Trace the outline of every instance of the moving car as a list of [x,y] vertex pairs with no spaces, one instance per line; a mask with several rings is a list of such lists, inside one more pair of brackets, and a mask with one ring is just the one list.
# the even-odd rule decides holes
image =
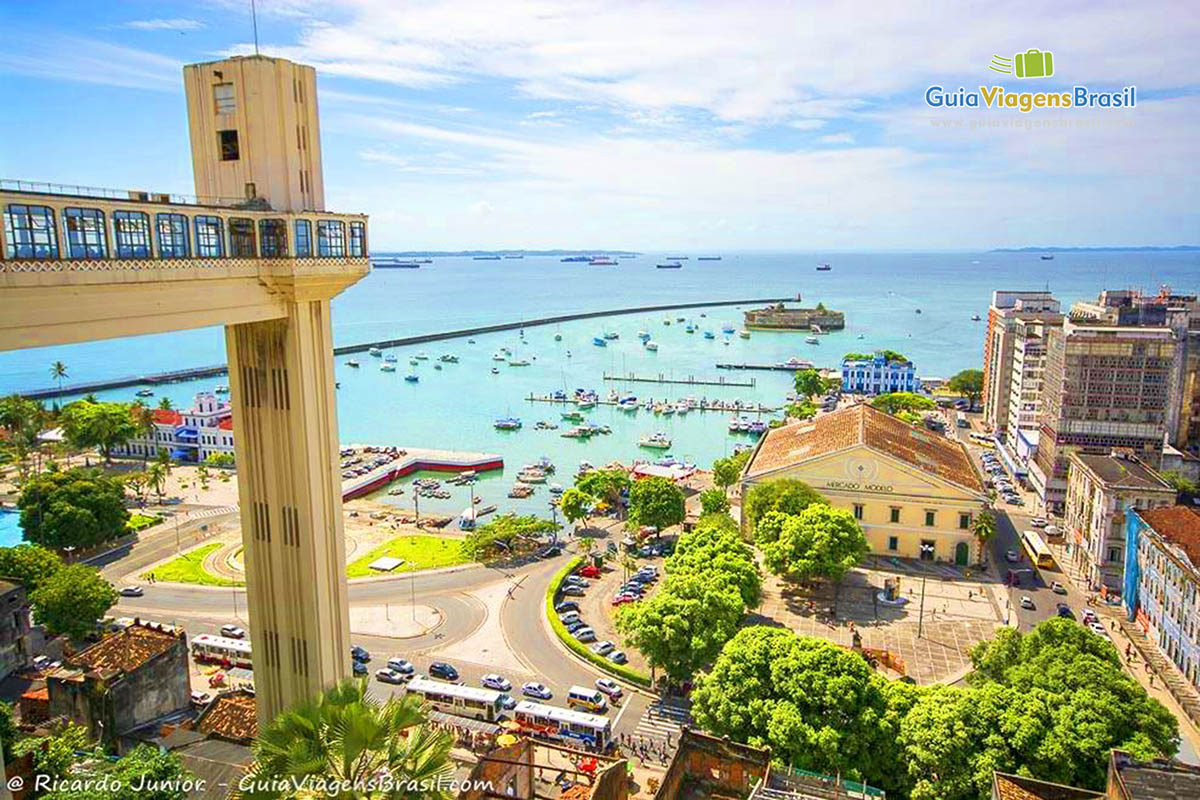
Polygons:
[[1027,595],[1021,597],[1020,603],[1021,607],[1028,609],[1033,609],[1036,607],[1032,599]]
[[518,701],[510,695],[506,693],[502,693],[499,698],[503,709],[510,711],[516,708]]
[[1055,581],[1051,583],[1051,589],[1054,593],[1061,594],[1066,594],[1067,592],[1066,588],[1061,582]]
[[1099,621],[1098,617],[1092,608],[1084,608],[1082,612],[1082,618],[1085,624],[1098,623]]
[[551,699],[554,695],[546,686],[538,682],[527,682],[522,687],[522,695],[545,700]]
[[232,624],[228,624],[221,627],[220,631],[221,635],[230,638],[241,639],[245,637],[246,633],[244,629],[238,626]]
[[512,683],[499,674],[491,673],[483,676],[481,680],[481,685],[485,688],[491,689],[502,692],[506,692],[512,690]]
[[406,683],[411,677],[391,669],[380,669],[375,674],[376,679],[380,682],[399,685]]
[[1068,604],[1064,603],[1058,603],[1056,606],[1056,610],[1057,616],[1070,619],[1074,619],[1074,614]]
[[124,597],[142,597],[144,594],[144,589],[140,586],[132,585],[130,586],[126,586],[119,590],[119,594]]
[[1095,634],[1104,638],[1109,638],[1109,634],[1103,625],[1099,621],[1090,623],[1087,627]]
[[209,693],[201,691],[192,691],[190,694],[190,700],[193,706],[197,707],[201,707],[207,704],[210,699]]
[[1008,550],[1005,554],[1006,560],[1011,563],[1015,563],[1019,561],[1019,555],[1017,551],[1013,550]]
[[429,672],[432,677],[450,681],[455,681],[459,679],[459,673],[455,667],[445,662],[434,662],[430,665]]
[[543,549],[539,554],[541,558],[546,559],[555,557],[562,554],[562,548],[557,545],[552,545]]
[[612,698],[618,698],[622,696],[623,692],[620,686],[613,680],[609,678],[600,678],[595,681],[596,688],[607,695]]
[[393,671],[407,675],[412,675],[414,672],[414,665],[406,659],[394,657],[387,661],[387,668]]
[[1039,517],[1034,517],[1030,522],[1031,526],[1037,528],[1044,528],[1048,525],[1048,521],[1046,519]]

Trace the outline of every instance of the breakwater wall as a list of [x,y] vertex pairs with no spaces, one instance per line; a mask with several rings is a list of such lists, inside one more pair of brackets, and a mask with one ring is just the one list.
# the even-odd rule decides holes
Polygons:
[[[594,318],[697,308],[788,302],[796,298],[756,298],[750,299],[712,301],[654,305],[541,317],[488,325],[343,346],[334,348],[334,356],[365,352],[374,346],[380,348],[413,345],[518,329],[551,325]],[[168,372],[68,384],[52,387],[20,392],[22,396],[32,399],[46,399],[112,389],[146,385],[159,385],[227,374],[227,365],[212,365]]]

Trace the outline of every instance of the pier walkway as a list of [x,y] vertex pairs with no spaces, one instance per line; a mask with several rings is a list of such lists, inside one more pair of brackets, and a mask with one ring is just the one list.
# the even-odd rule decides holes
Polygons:
[[[495,324],[336,347],[333,352],[335,356],[364,352],[374,347],[382,348],[412,345],[525,328],[544,326],[594,318],[687,309],[768,303],[790,302],[794,297],[707,301],[643,306],[542,317]],[[18,392],[22,396],[32,399],[46,399],[118,388],[179,382],[226,374],[228,365],[212,365],[165,372],[93,381]]]
[[716,378],[698,379],[691,375],[686,378],[669,378],[662,374],[655,376],[641,376],[630,373],[623,375],[603,373],[603,380],[608,381],[690,385],[697,386],[715,386],[753,388],[756,384],[754,378],[747,381],[727,380],[722,376]]
[[[738,414],[746,413],[751,414],[765,414],[776,413],[783,410],[783,406],[767,406],[760,404],[743,403],[739,401],[724,401],[719,400],[693,406],[688,410],[696,412],[706,411],[713,412],[730,412]],[[576,398],[556,398],[551,395],[539,395],[531,394],[525,399],[530,402],[540,402],[574,406],[580,404]],[[604,399],[587,401],[602,406],[619,406],[620,402]],[[639,405],[638,410],[652,411]]]

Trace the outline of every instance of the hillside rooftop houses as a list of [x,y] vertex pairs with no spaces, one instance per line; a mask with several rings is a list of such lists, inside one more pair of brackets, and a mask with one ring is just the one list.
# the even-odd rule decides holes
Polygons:
[[895,392],[918,392],[922,385],[916,375],[915,365],[906,359],[889,358],[883,351],[877,351],[869,358],[847,358],[842,361],[842,391],[856,394],[873,395]]
[[776,428],[760,440],[744,470],[741,482],[742,497],[756,483],[782,478],[800,479],[818,490],[833,506],[851,511],[863,527],[873,553],[964,565],[978,563],[983,556],[972,530],[975,517],[984,509],[988,496],[963,444],[915,427],[865,404],[857,404],[813,419]]

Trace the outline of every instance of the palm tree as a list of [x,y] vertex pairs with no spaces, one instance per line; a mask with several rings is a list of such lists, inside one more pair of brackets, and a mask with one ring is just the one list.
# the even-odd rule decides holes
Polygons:
[[[138,437],[152,439],[156,430],[153,413],[142,399],[136,399],[132,405]],[[145,446],[142,453],[143,461],[143,468],[145,468],[149,454],[149,447]]]
[[994,515],[991,511],[985,510],[977,515],[972,523],[972,531],[975,536],[983,549],[996,533],[996,521]]
[[[391,800],[440,800],[452,796],[439,786],[452,771],[449,753],[454,740],[450,734],[428,728],[420,700],[416,695],[392,696],[383,702],[367,693],[365,680],[347,680],[327,689],[324,693],[283,712],[260,732],[253,747],[255,757],[248,789],[239,794],[246,800],[263,800],[295,796],[289,787],[313,779],[325,785],[348,787],[331,796],[353,800],[382,797]],[[390,787],[384,790],[367,788],[369,780],[390,777]]]
[[167,470],[162,462],[158,461],[150,466],[146,473],[146,481],[155,491],[159,498],[160,506],[163,499]]
[[173,407],[171,400],[167,397],[162,397],[159,401],[158,408],[162,410],[171,410]]
[[62,393],[62,379],[69,377],[67,366],[60,360],[55,360],[50,367],[50,373],[52,380],[56,380],[58,385],[58,394],[55,399],[54,407],[57,409],[58,405],[58,400]]
[[625,580],[628,580],[630,573],[636,571],[639,567],[635,559],[626,552],[621,558],[619,563],[623,570]]

